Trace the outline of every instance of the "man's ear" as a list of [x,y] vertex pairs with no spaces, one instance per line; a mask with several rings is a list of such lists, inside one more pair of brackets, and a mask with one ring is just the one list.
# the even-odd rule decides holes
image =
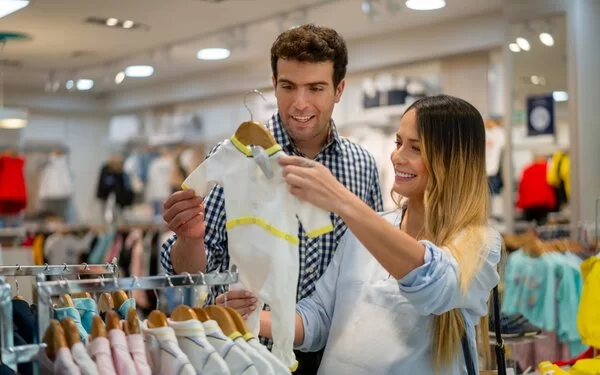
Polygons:
[[335,89],[335,103],[339,103],[345,87],[345,79],[344,79],[340,81]]
[[272,84],[274,89],[276,89],[277,84],[277,80],[275,76],[273,74],[272,79]]

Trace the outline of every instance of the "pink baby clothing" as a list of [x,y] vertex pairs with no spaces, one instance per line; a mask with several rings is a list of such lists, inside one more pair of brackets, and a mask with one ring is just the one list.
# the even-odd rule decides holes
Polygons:
[[87,348],[88,352],[95,363],[98,371],[99,375],[115,375],[116,371],[114,366],[110,347],[110,343],[108,339],[104,337],[97,337],[89,342]]
[[111,329],[108,333],[113,361],[117,375],[133,375],[137,371],[129,351],[127,340],[124,332],[120,329]]
[[127,341],[129,350],[137,371],[136,374],[139,375],[151,375],[152,373],[149,365],[147,360],[143,337],[141,334],[133,334],[127,336]]
[[56,356],[54,363],[54,373],[58,374],[81,375],[81,372],[79,368],[75,363],[72,356],[71,351],[67,348],[63,347],[57,351]]

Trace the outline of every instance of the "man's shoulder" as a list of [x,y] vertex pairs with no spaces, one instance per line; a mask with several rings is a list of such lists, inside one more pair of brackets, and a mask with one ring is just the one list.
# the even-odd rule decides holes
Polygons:
[[371,166],[375,167],[375,159],[371,152],[361,145],[348,139],[344,137],[340,136],[339,138],[341,145],[340,145],[344,151],[344,155],[346,155],[356,161],[362,161],[367,163],[367,166]]

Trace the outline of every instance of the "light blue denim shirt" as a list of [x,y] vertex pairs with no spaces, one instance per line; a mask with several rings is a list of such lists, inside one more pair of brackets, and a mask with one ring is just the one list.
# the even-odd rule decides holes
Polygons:
[[[434,316],[457,308],[461,309],[466,321],[468,340],[472,355],[478,367],[475,340],[475,328],[480,318],[488,312],[487,303],[491,290],[500,281],[496,267],[501,257],[501,236],[490,228],[481,268],[470,283],[467,293],[462,294],[458,281],[459,268],[455,259],[445,250],[427,241],[421,241],[426,247],[423,265],[412,271],[400,280],[393,279],[350,231],[346,233],[339,245],[331,264],[317,284],[315,292],[309,297],[298,302],[297,309],[304,323],[304,342],[295,348],[304,351],[316,351],[326,347],[318,375],[348,374],[357,375],[393,374],[430,375],[434,374],[432,359],[432,330]],[[443,369],[440,375],[467,374],[462,350],[450,368]],[[393,225],[398,226],[401,218],[401,210],[382,215]]]

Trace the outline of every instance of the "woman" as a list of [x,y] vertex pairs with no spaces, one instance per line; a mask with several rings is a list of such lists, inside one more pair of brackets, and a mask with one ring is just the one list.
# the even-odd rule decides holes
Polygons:
[[[487,226],[488,189],[485,162],[485,133],[483,119],[475,108],[463,100],[448,96],[435,96],[421,99],[408,108],[402,117],[397,135],[397,147],[390,157],[396,173],[394,192],[403,197],[398,210],[380,215],[373,211],[335,179],[327,169],[314,161],[292,156],[281,159],[286,180],[295,196],[339,215],[350,229],[340,242],[334,258],[311,296],[297,304],[296,347],[304,351],[316,351],[326,346],[319,374],[467,374],[467,366],[477,369],[475,326],[486,313],[490,291],[500,281],[496,268],[501,256],[501,236]],[[270,336],[270,315],[266,311],[261,317],[261,335]],[[487,324],[480,327],[487,332]]]

